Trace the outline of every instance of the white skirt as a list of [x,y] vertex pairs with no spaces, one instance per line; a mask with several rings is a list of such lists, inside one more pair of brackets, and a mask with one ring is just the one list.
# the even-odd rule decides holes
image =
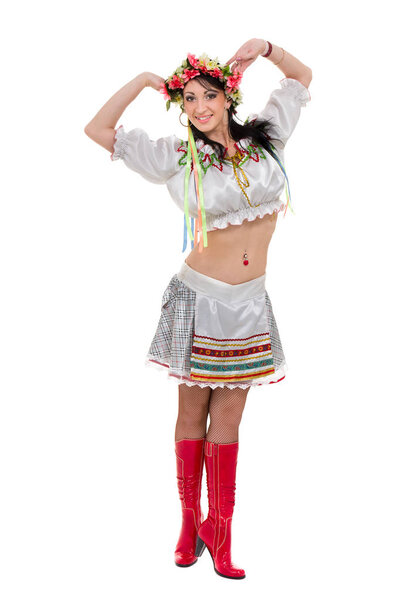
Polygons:
[[169,377],[180,383],[205,387],[246,387],[281,381],[285,376],[287,367],[271,304],[265,286],[265,275],[240,284],[233,285],[207,276],[194,270],[184,261],[179,272],[172,277],[163,295],[159,322],[144,363],[165,370]]

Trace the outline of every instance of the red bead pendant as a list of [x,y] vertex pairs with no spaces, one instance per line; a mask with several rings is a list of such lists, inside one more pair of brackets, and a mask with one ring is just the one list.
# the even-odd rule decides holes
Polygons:
[[248,260],[244,260],[243,263],[244,265],[248,265],[249,260],[248,262]]
[[243,260],[244,258],[243,263],[244,265],[248,265],[249,261],[247,259],[247,253],[245,252],[243,256]]

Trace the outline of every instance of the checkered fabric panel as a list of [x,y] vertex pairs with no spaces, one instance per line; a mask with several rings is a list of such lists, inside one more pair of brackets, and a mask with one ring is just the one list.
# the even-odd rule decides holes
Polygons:
[[273,353],[275,369],[277,369],[285,362],[285,358],[281,342],[271,303],[267,290],[265,293],[268,316],[269,332],[271,340],[272,353]]
[[190,377],[190,362],[194,325],[196,292],[184,284],[175,274],[171,279],[162,297],[161,312],[157,328],[148,352],[155,359],[170,366],[171,371]]

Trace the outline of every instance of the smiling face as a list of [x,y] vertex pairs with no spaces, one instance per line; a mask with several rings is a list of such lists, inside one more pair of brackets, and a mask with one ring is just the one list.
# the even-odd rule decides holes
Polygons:
[[[213,86],[208,90],[193,77],[185,86],[183,90],[184,109],[193,125],[199,130],[203,132],[209,137],[212,132],[222,132],[227,128],[228,120],[225,108],[229,108],[232,101],[227,99],[223,90]],[[208,117],[202,120],[198,117]]]

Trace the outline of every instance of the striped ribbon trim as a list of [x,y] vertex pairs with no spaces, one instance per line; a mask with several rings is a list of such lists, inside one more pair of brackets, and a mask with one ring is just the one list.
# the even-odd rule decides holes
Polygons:
[[190,363],[192,380],[216,382],[222,381],[226,382],[245,381],[268,376],[275,372],[270,337],[268,331],[245,338],[225,339],[220,339],[194,334],[193,338]]

